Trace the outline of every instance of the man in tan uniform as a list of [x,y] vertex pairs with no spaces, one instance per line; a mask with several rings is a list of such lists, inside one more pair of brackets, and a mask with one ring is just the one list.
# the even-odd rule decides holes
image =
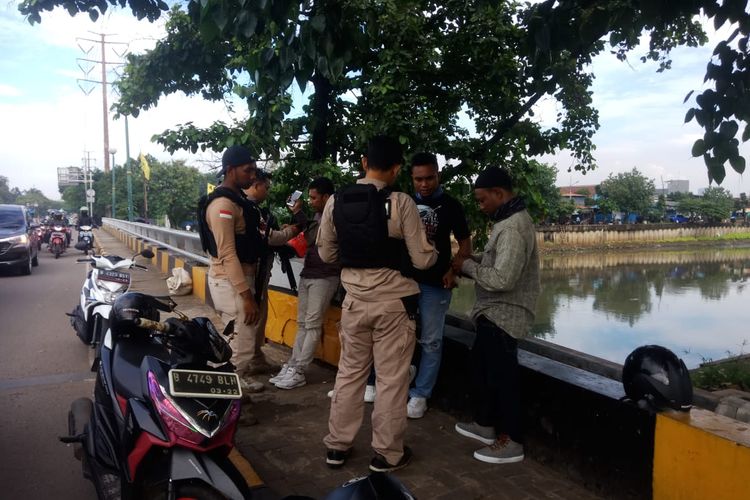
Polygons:
[[[264,341],[264,334],[256,328],[260,315],[260,302],[256,294],[256,276],[258,260],[263,254],[268,242],[261,226],[260,213],[255,205],[247,199],[242,190],[248,188],[256,177],[256,162],[248,149],[239,145],[228,148],[223,155],[221,175],[224,180],[210,195],[199,202],[199,226],[203,247],[210,255],[210,264],[208,284],[214,306],[226,323],[235,319],[235,335],[231,342],[233,353],[232,361],[241,377],[244,392],[257,392],[263,389],[263,385],[248,378],[247,373],[254,364],[266,363],[260,347]],[[295,235],[298,231],[295,225],[276,233],[274,238],[284,242]]]
[[408,465],[412,454],[403,442],[407,422],[406,409],[409,379],[409,366],[415,343],[415,318],[419,289],[417,282],[401,273],[412,268],[425,269],[435,264],[437,253],[427,240],[414,200],[405,193],[391,192],[389,187],[395,182],[403,161],[400,144],[389,137],[377,136],[369,142],[367,155],[362,161],[365,177],[352,186],[344,188],[328,200],[322,216],[317,243],[321,259],[327,263],[340,262],[342,266],[341,282],[347,293],[342,305],[341,332],[341,352],[329,418],[329,433],[324,440],[327,450],[326,463],[334,469],[344,464],[363,419],[363,397],[367,378],[373,362],[376,370],[378,393],[372,417],[372,447],[376,454],[370,465],[370,470],[385,472],[396,470]]

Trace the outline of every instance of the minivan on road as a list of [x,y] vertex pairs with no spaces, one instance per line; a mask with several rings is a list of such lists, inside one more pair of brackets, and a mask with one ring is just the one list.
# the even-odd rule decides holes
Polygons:
[[0,269],[13,269],[25,275],[31,274],[32,266],[38,266],[38,247],[35,234],[28,221],[25,207],[18,205],[0,204]]

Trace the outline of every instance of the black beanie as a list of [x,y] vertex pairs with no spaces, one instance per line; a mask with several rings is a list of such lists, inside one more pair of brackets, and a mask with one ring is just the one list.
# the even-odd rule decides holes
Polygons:
[[217,176],[223,176],[229,168],[247,164],[255,162],[256,160],[248,148],[241,145],[235,145],[226,149],[222,157],[222,167]]
[[496,187],[503,188],[509,191],[513,191],[513,185],[512,180],[506,169],[497,167],[490,167],[480,172],[474,184],[474,189],[481,188],[492,188]]

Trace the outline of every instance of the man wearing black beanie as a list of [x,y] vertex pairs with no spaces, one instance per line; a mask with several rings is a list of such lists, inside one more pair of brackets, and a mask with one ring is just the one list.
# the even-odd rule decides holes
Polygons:
[[474,192],[481,211],[490,217],[494,222],[485,251],[468,258],[457,256],[453,261],[453,270],[475,280],[476,301],[470,315],[477,331],[472,351],[474,422],[457,423],[455,429],[459,434],[479,441],[486,445],[474,453],[474,458],[484,462],[500,464],[522,461],[524,457],[519,367],[517,356],[517,339],[526,336],[534,319],[536,303],[540,291],[538,254],[535,228],[522,199],[515,195],[511,178],[505,169],[494,167],[482,171],[475,181]]

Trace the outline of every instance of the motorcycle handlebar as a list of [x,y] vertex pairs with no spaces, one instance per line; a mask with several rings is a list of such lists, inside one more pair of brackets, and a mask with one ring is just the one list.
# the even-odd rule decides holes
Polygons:
[[80,258],[75,261],[77,262],[82,263],[86,262],[85,263],[91,262],[91,259],[89,258],[82,259]]
[[170,333],[171,329],[170,325],[162,322],[150,320],[143,318],[135,318],[135,324],[139,327],[146,329],[150,329],[159,331],[163,333]]

